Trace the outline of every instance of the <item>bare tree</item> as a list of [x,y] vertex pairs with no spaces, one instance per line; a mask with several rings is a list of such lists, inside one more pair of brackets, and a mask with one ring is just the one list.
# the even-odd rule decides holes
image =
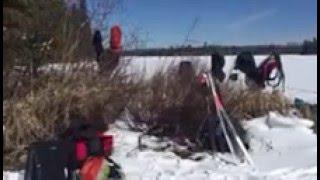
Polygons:
[[119,7],[122,2],[121,0],[90,0],[90,3],[88,3],[88,12],[87,10],[88,16],[88,22],[90,22],[92,28],[97,28],[101,30],[105,30],[108,29],[108,18],[113,12],[117,7]]
[[196,17],[193,21],[187,33],[184,44],[189,43],[192,41],[194,41],[190,39],[191,34],[192,34],[197,26],[198,26],[199,22],[199,17]]

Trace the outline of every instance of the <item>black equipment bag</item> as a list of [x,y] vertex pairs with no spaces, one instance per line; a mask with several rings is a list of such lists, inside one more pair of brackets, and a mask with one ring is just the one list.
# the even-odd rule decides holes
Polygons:
[[253,56],[251,52],[248,52],[244,51],[246,52],[241,52],[237,57],[235,63],[235,65],[234,69],[238,69],[247,75],[257,75],[257,67]]
[[213,151],[224,152],[230,152],[225,138],[222,132],[221,126],[219,122],[218,116],[214,114],[212,114],[208,116],[204,122],[204,123],[200,129],[200,131],[198,135],[199,141],[200,141],[202,146],[204,149],[208,149]]
[[215,77],[221,82],[224,80],[226,75],[225,74],[223,71],[223,68],[225,64],[225,60],[223,56],[221,54],[217,53],[213,53],[211,56],[211,66],[212,76]]
[[[105,124],[101,123],[92,123],[84,121],[72,121],[72,122],[67,130],[61,135],[61,139],[65,139],[71,142],[76,143],[79,141],[84,141],[87,149],[87,156],[100,156],[104,155],[105,151],[104,153],[103,145],[100,138],[99,139],[98,133],[101,133],[105,130],[101,128],[105,126]],[[77,167],[81,167],[83,162],[81,161],[77,161]]]
[[87,140],[88,154],[90,156],[99,156],[104,155],[104,152],[102,143],[99,137],[95,137],[91,138]]
[[73,147],[72,143],[65,141],[57,141],[53,140],[53,141],[40,142],[32,144],[29,148],[27,161],[26,165],[25,170],[24,180],[70,180],[73,178],[75,167],[75,161],[73,153]]

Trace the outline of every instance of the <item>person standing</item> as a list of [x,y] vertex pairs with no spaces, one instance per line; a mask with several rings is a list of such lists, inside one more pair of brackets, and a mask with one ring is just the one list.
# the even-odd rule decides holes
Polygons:
[[102,72],[106,72],[108,74],[112,72],[118,65],[120,60],[120,58],[122,51],[122,47],[121,43],[122,39],[122,33],[120,27],[117,25],[111,26],[110,33],[109,48],[100,55],[102,56],[99,56],[99,60],[98,62]]
[[101,32],[98,30],[96,30],[94,34],[93,41],[93,45],[95,49],[96,55],[96,59],[98,63],[100,60],[99,58],[103,51],[102,39]]

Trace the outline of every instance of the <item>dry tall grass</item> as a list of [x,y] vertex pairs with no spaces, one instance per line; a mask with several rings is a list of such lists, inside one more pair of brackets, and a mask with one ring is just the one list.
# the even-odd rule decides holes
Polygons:
[[[136,94],[128,105],[130,111],[136,119],[135,121],[139,123],[144,123],[148,125],[148,127],[158,127],[158,135],[165,136],[174,136],[180,134],[184,135],[188,133],[190,137],[194,137],[197,127],[199,126],[206,111],[206,104],[201,93],[197,91],[193,79],[186,83],[181,79],[177,78],[176,72],[169,70],[167,73],[159,72],[152,78],[143,84],[144,88]],[[190,118],[197,121],[190,121]],[[156,134],[156,131],[150,133]]]
[[[3,101],[3,123],[5,127],[4,138],[5,142],[4,151],[4,164],[9,167],[19,165],[25,160],[21,156],[25,154],[27,146],[31,143],[37,141],[51,138],[58,133],[66,129],[71,120],[83,120],[103,122],[107,124],[113,122],[123,110],[131,97],[136,91],[136,87],[129,78],[120,73],[116,74],[110,78],[97,73],[91,73],[81,71],[61,76],[49,75],[43,75],[29,83],[33,83],[33,87],[27,90],[27,86],[21,88],[24,88],[23,97],[20,88],[15,89],[5,89],[8,91],[20,91],[19,97],[16,92],[15,95],[8,98]],[[108,127],[102,127],[104,130]],[[11,82],[7,78],[7,82]]]
[[[7,76],[7,78],[15,78],[19,77],[18,86],[12,86],[11,79],[6,79],[6,90],[12,94],[3,101],[3,123],[6,129],[4,133],[5,144],[4,149],[4,164],[6,168],[21,166],[25,160],[26,149],[30,143],[51,138],[58,133],[64,130],[72,120],[83,120],[112,123],[126,107],[134,117],[133,121],[138,125],[143,123],[152,130],[148,133],[162,137],[169,137],[175,140],[187,139],[194,143],[198,128],[207,114],[207,104],[203,94],[194,80],[193,75],[186,79],[177,77],[177,72],[173,67],[164,72],[160,71],[149,80],[135,79],[126,75],[119,71],[112,75],[107,76],[103,73],[95,73],[82,70],[72,73],[57,75],[50,74],[42,75],[35,79],[26,78],[18,75],[14,76]],[[271,110],[276,110],[282,113],[286,113],[287,101],[278,94],[262,93],[237,90],[231,90],[222,85],[222,94],[226,109],[234,120],[256,117],[265,114]],[[101,128],[107,129],[107,125]]]
[[[186,139],[195,143],[198,130],[200,125],[207,115],[207,109],[208,105],[202,89],[196,84],[194,76],[185,81],[185,78],[180,78],[177,74],[178,72],[172,68],[165,72],[159,71],[152,79],[144,83],[144,88],[136,94],[128,105],[130,112],[134,115],[136,123],[145,124],[150,128],[148,134],[156,135],[161,137],[166,136],[177,140]],[[271,93],[265,92],[235,89],[231,89],[225,84],[221,84],[220,89],[225,107],[232,119],[241,136],[244,138],[245,134],[239,122],[240,120],[257,117],[267,114],[270,111],[277,111],[282,114],[287,114],[289,107],[289,101],[280,93],[275,92]]]
[[226,85],[222,86],[222,94],[224,103],[227,110],[232,117],[239,120],[244,119],[249,119],[265,115],[270,111],[277,111],[285,116],[287,114],[291,104],[287,98],[281,93],[277,91],[270,92],[266,92],[254,90],[246,89],[237,89],[231,88]]

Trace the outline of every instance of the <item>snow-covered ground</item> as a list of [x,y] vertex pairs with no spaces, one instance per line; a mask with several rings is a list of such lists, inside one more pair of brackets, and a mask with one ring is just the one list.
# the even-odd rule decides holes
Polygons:
[[[115,135],[115,142],[114,151],[112,158],[121,165],[125,174],[127,180],[171,180],[182,179],[191,180],[212,179],[217,180],[221,179],[226,180],[253,180],[262,179],[267,180],[288,179],[292,180],[301,179],[312,180],[317,178],[317,141],[316,136],[310,128],[313,122],[303,119],[298,119],[294,117],[282,117],[271,112],[269,116],[253,119],[244,122],[244,126],[248,131],[250,137],[251,155],[253,159],[255,166],[251,167],[247,165],[236,166],[226,162],[225,159],[231,159],[230,154],[217,154],[214,156],[204,153],[196,154],[203,157],[201,161],[196,161],[188,159],[182,159],[169,151],[157,152],[150,150],[139,151],[137,148],[137,142],[139,133],[130,131],[124,128],[120,121],[113,125],[108,133]],[[317,103],[317,56],[283,55],[282,58],[286,78],[287,92],[290,97],[299,97],[309,102]],[[123,61],[129,63],[128,70],[132,73],[140,73],[145,70],[145,77],[149,78],[159,69],[168,67],[172,63],[177,65],[184,60],[192,60],[192,62],[198,62],[210,68],[210,57],[206,56],[188,57],[124,57]],[[18,180],[23,179],[22,172],[4,172],[3,177],[4,180]],[[228,73],[235,59],[235,56],[226,56],[226,65],[224,71]],[[266,56],[255,56],[258,65]],[[61,67],[61,65],[53,65],[54,66]]]
[[[236,165],[228,163],[225,159],[231,159],[230,154],[216,154],[214,157],[206,153],[199,153],[194,156],[201,156],[202,160],[198,161],[180,158],[170,151],[158,152],[151,150],[138,151],[137,146],[138,137],[140,133],[130,131],[126,129],[123,122],[119,121],[112,125],[110,131],[106,134],[113,134],[115,138],[114,152],[112,158],[121,165],[127,180],[175,180],[179,179],[194,180],[206,180],[210,179],[215,180],[257,180],[261,179],[266,180],[289,180],[313,180],[317,178],[317,142],[316,135],[309,129],[313,122],[303,119],[298,119],[294,117],[283,117],[274,113],[270,113],[269,115],[264,117],[253,119],[244,122],[244,127],[248,130],[251,148],[250,153],[254,162],[254,168],[247,165]],[[22,173],[16,173],[4,172],[3,176],[4,180],[17,180],[22,177]],[[151,143],[156,138],[150,138]]]
[[203,179],[215,179],[213,180],[225,179],[316,179],[317,173],[317,141],[316,136],[309,128],[312,122],[300,119],[283,117],[271,112],[268,116],[250,120],[245,122],[244,126],[248,130],[252,149],[250,153],[253,159],[255,166],[251,167],[247,165],[237,166],[225,162],[223,158],[230,158],[228,154],[220,154],[213,157],[208,154],[204,153],[197,155],[205,157],[200,161],[195,161],[188,159],[182,159],[168,151],[162,152],[155,152],[151,150],[137,151],[137,138],[139,134],[115,127],[108,133],[114,134],[116,139],[115,150],[113,158],[122,165],[125,173],[130,180],[141,179],[151,180],[154,179],[165,180],[188,179],[200,180]]

